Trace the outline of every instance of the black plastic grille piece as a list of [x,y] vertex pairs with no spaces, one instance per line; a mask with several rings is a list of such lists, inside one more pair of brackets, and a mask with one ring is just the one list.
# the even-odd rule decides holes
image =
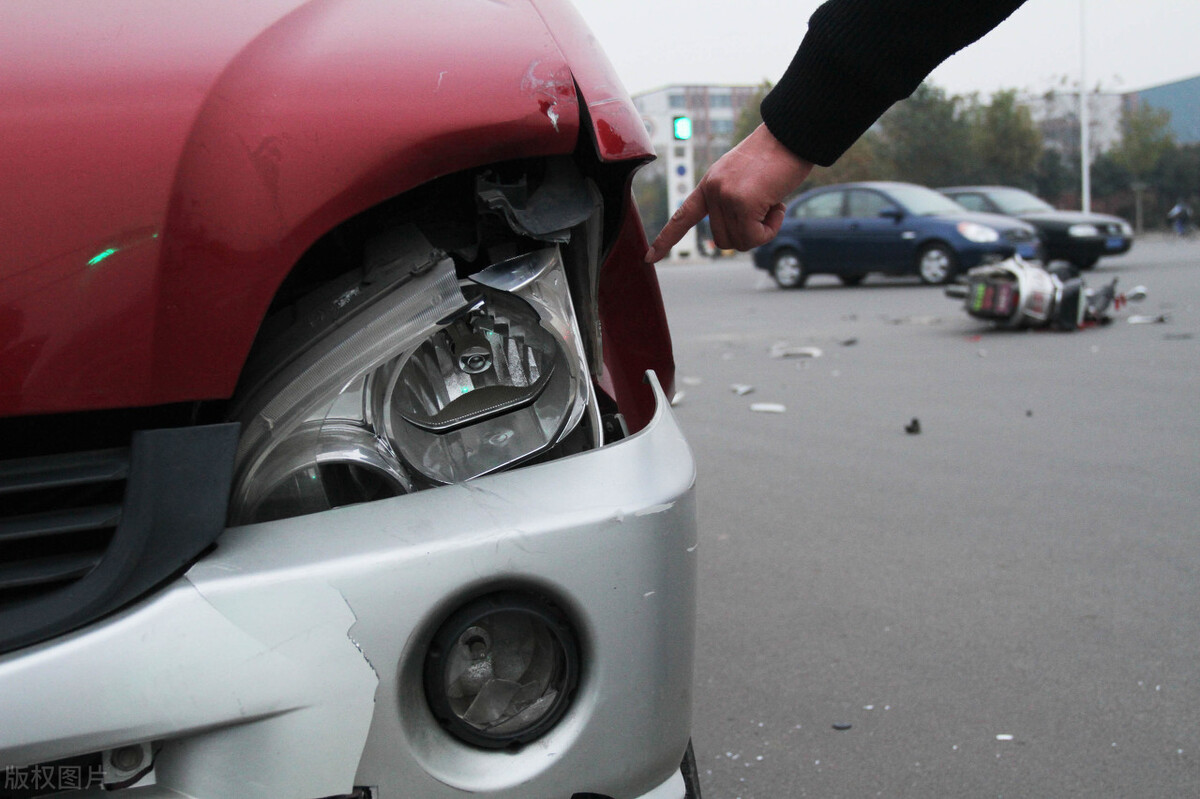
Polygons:
[[0,462],[0,606],[33,598],[62,588],[90,573],[100,562],[121,519],[121,508],[130,461],[128,449],[119,449]]
[[134,432],[128,448],[34,457],[0,462],[0,654],[79,628],[131,603],[179,573],[215,542],[224,527],[239,425],[233,423]]

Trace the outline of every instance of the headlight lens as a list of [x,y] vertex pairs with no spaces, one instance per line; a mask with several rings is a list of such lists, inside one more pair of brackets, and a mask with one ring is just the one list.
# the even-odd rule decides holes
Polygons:
[[976,223],[966,221],[957,223],[957,230],[963,237],[970,241],[977,243],[991,243],[999,241],[1000,237],[999,232],[990,227]]
[[415,489],[462,481],[508,467],[553,448],[591,412],[593,432],[599,429],[585,358],[558,248],[548,248],[497,264],[464,281],[457,280],[452,260],[444,259],[424,273],[389,292],[292,360],[277,376],[241,403],[236,417],[244,423],[231,516],[234,523],[266,521],[407,493]]
[[1122,221],[1120,224],[1120,229],[1122,234],[1126,236],[1132,236],[1134,232],[1132,227],[1129,223]]
[[521,271],[525,280],[496,283],[511,291],[478,284],[465,289],[471,309],[398,360],[378,388],[377,412],[387,436],[407,462],[434,483],[451,483],[466,480],[523,460],[551,446],[565,429],[576,425],[587,403],[587,387],[580,379],[582,350],[575,347],[578,339],[569,320],[570,307],[564,275],[552,269],[544,254],[498,265],[476,279],[496,281]]
[[1068,228],[1068,235],[1072,237],[1094,237],[1099,235],[1099,230],[1095,225],[1083,223],[1073,225]]

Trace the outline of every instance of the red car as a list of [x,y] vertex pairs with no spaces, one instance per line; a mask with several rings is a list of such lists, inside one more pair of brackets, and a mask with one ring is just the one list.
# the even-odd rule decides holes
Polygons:
[[692,456],[666,403],[674,371],[667,326],[629,181],[653,153],[639,116],[574,9],[564,0],[384,3],[367,0],[257,0],[235,3],[46,0],[0,6],[0,167],[6,200],[0,232],[0,796],[38,796],[99,787],[141,799],[377,797],[699,797],[690,738],[696,542]]

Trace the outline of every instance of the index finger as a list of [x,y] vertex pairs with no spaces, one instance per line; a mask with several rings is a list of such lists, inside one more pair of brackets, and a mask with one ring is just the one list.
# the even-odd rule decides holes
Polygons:
[[708,213],[707,205],[702,191],[698,186],[688,196],[672,216],[651,245],[646,256],[647,262],[652,263],[656,262],[666,255],[674,245],[680,241],[686,232],[700,222]]

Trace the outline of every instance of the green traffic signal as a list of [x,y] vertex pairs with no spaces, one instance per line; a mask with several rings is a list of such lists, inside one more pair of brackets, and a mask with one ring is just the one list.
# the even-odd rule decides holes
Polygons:
[[687,140],[691,139],[693,134],[692,121],[690,117],[684,116],[679,116],[673,118],[673,135],[676,140]]

